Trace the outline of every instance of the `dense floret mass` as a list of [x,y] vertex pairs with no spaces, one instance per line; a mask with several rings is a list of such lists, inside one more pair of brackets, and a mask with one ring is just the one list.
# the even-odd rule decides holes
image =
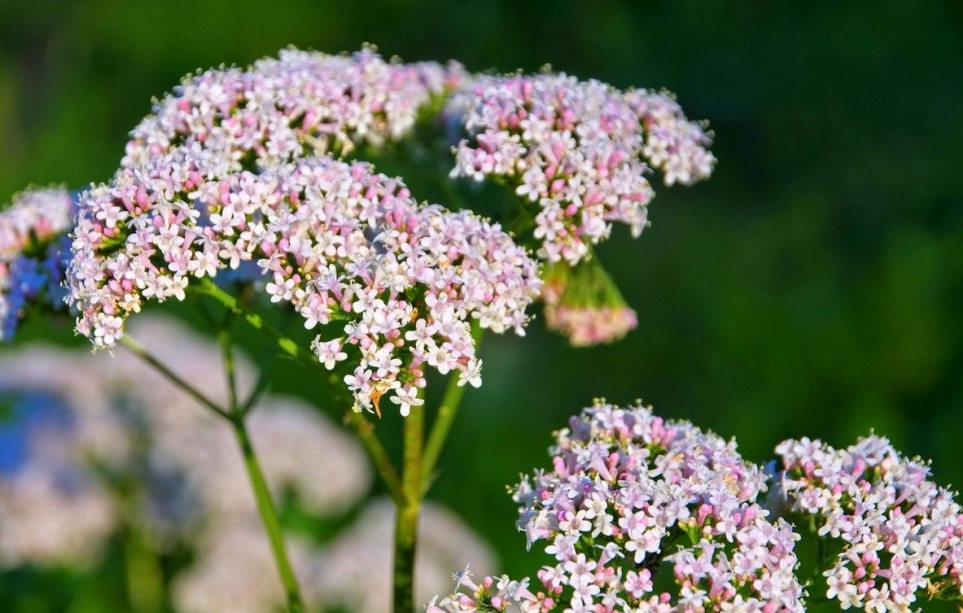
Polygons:
[[312,347],[327,369],[346,361],[355,366],[345,380],[361,408],[379,410],[379,399],[388,392],[404,413],[419,403],[425,363],[444,374],[455,370],[463,383],[480,384],[480,366],[470,328],[472,322],[496,332],[523,331],[526,309],[540,289],[536,263],[503,230],[468,212],[451,213],[439,206],[417,204],[401,181],[374,173],[370,165],[308,157],[261,172],[234,171],[224,158],[195,144],[153,157],[146,165],[122,170],[113,182],[83,192],[68,275],[72,301],[80,313],[77,329],[100,347],[111,347],[123,333],[124,320],[149,300],[184,299],[190,286],[207,283],[223,269],[239,270],[245,262],[253,262],[270,301],[289,303],[304,317],[306,328],[322,327]]
[[[732,444],[683,422],[666,422],[644,407],[624,408],[598,403],[571,420],[569,427],[558,434],[551,470],[541,471],[517,485],[514,498],[521,504],[519,528],[526,533],[529,546],[544,540],[546,552],[557,560],[538,572],[539,589],[529,588],[529,582],[489,577],[476,584],[466,573],[459,576],[459,587],[466,591],[429,604],[429,612],[505,611],[517,606],[522,612],[573,611],[743,611],[778,612],[803,611],[803,589],[796,577],[795,534],[789,524],[780,519],[772,520],[756,500],[766,486],[763,472],[741,458]],[[671,573],[672,584],[654,579],[657,571]]]

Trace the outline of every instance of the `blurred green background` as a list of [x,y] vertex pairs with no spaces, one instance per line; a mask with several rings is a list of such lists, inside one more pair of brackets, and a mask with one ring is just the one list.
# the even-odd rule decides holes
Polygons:
[[[457,59],[471,70],[534,71],[543,66],[623,87],[667,88],[675,92],[689,117],[710,120],[719,164],[712,180],[691,188],[660,188],[650,211],[652,226],[635,242],[622,230],[599,253],[639,316],[639,328],[613,346],[576,350],[535,322],[526,338],[488,336],[483,345],[485,385],[467,395],[431,496],[449,504],[496,545],[507,572],[532,572],[505,487],[546,461],[550,434],[597,395],[622,404],[640,398],[665,416],[683,418],[737,440],[748,458],[764,462],[781,439],[806,435],[846,446],[873,428],[907,453],[932,458],[937,481],[959,487],[963,480],[963,98],[963,4],[956,2],[823,3],[522,0],[333,2],[277,0],[271,3],[185,0],[0,0],[0,203],[30,184],[62,183],[74,189],[109,178],[120,160],[128,132],[150,109],[150,100],[170,90],[186,72],[226,63],[244,65],[289,45],[329,52],[354,51],[367,41],[407,61]],[[294,373],[277,386],[294,390],[307,373]]]

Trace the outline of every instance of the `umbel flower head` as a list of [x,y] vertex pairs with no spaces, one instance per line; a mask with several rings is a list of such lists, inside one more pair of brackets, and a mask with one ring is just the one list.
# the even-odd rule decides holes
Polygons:
[[952,595],[959,599],[963,590],[963,515],[951,492],[928,480],[929,468],[922,460],[904,458],[892,447],[887,439],[872,435],[845,449],[835,449],[822,441],[805,439],[783,441],[776,449],[782,464],[781,487],[791,510],[815,518],[819,536],[832,538],[839,546],[831,567],[824,574],[827,584],[826,598],[835,599],[845,610],[854,607],[869,611],[912,611],[919,596]]
[[143,166],[122,169],[111,183],[94,187],[81,195],[73,246],[74,257],[67,272],[72,302],[79,313],[77,329],[99,347],[111,347],[123,333],[124,320],[149,300],[184,299],[191,282],[255,261],[271,301],[290,303],[304,318],[306,328],[321,327],[312,348],[328,370],[343,361],[355,367],[344,379],[360,408],[379,410],[380,398],[388,393],[404,414],[421,402],[418,390],[424,386],[425,364],[445,374],[456,370],[462,383],[480,384],[480,367],[470,330],[471,322],[499,333],[510,329],[523,334],[526,308],[540,291],[536,263],[499,228],[467,212],[451,213],[436,205],[418,205],[400,180],[374,173],[369,164],[339,162],[327,157],[308,157],[261,172],[235,171],[224,157],[195,143],[152,158]]
[[687,120],[671,95],[640,90],[622,92],[595,80],[584,81],[562,74],[483,76],[453,96],[448,112],[460,118],[468,136],[455,147],[456,165],[451,174],[475,179],[494,178],[506,182],[519,197],[534,204],[534,238],[540,242],[539,257],[551,263],[564,261],[573,266],[590,255],[590,247],[608,238],[613,222],[625,223],[636,237],[647,224],[647,205],[655,193],[646,177],[653,168],[662,171],[665,184],[690,184],[710,176],[715,159],[706,149],[712,141],[701,125]]
[[376,146],[407,136],[414,128],[418,116],[448,89],[465,79],[462,67],[454,62],[446,66],[430,62],[406,64],[384,61],[371,46],[351,55],[334,55],[290,49],[281,51],[278,58],[263,58],[248,69],[232,68],[213,69],[186,77],[176,90],[154,105],[153,114],[144,119],[131,133],[122,167],[144,165],[153,157],[191,140],[228,157],[231,170],[261,168],[311,154],[347,155],[360,143]]
[[557,562],[538,571],[539,588],[529,587],[529,582],[489,577],[475,584],[466,573],[459,576],[459,587],[469,590],[428,605],[429,612],[505,611],[518,606],[522,612],[573,611],[760,611],[765,613],[803,611],[802,587],[796,578],[795,533],[783,519],[770,520],[756,501],[766,484],[761,470],[741,458],[733,444],[684,422],[666,422],[644,407],[622,408],[599,402],[571,420],[569,428],[558,432],[551,469],[522,480],[513,496],[521,504],[519,527],[526,533],[529,546],[544,540],[546,552]]
[[10,206],[0,211],[0,341],[11,340],[24,311],[32,303],[40,302],[57,309],[63,305],[64,293],[62,287],[64,261],[69,244],[64,235],[72,226],[75,207],[68,192],[62,188],[29,189],[15,196]]

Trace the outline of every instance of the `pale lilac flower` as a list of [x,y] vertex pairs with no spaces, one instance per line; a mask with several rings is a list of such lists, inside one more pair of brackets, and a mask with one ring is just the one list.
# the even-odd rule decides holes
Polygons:
[[573,346],[581,347],[618,341],[637,326],[637,314],[627,304],[616,286],[595,258],[584,260],[573,266],[563,263],[547,265],[543,268],[544,282],[542,296],[546,327],[567,337]]
[[625,100],[637,115],[645,132],[643,155],[650,165],[662,172],[665,184],[670,186],[677,182],[687,186],[711,176],[716,159],[706,148],[711,145],[711,133],[705,130],[705,122],[694,122],[686,118],[674,95],[668,92],[655,92],[642,89],[635,89],[625,92]]
[[358,144],[377,146],[410,135],[420,114],[466,77],[461,66],[453,62],[445,66],[430,62],[407,64],[394,60],[386,63],[371,46],[350,55],[334,55],[290,49],[282,50],[277,58],[263,58],[247,69],[220,68],[185,77],[180,86],[154,106],[153,113],[132,130],[122,167],[143,166],[154,156],[167,153],[182,143],[196,142],[226,158],[232,170],[262,168],[312,154],[348,155]]
[[518,196],[536,206],[534,237],[540,244],[538,256],[551,263],[562,261],[574,265],[590,256],[592,246],[608,238],[614,222],[627,224],[635,237],[647,226],[647,205],[655,194],[647,179],[651,166],[663,171],[665,184],[687,184],[709,177],[715,160],[706,148],[712,141],[700,125],[688,121],[670,96],[639,90],[621,92],[596,80],[582,81],[564,74],[534,75],[484,76],[455,93],[447,113],[459,118],[469,136],[456,146],[456,165],[450,174],[478,180],[494,176],[508,182]]
[[783,441],[776,449],[782,464],[779,478],[785,502],[792,511],[815,518],[818,534],[842,544],[840,551],[824,574],[827,581],[827,598],[836,599],[843,608],[857,607],[868,611],[916,611],[919,598],[948,591],[960,596],[963,589],[963,514],[952,493],[929,480],[929,466],[920,459],[908,459],[899,454],[885,438],[872,435],[845,449],[836,449],[821,441],[805,439]]
[[[451,213],[437,205],[418,205],[400,180],[373,173],[370,165],[310,157],[258,173],[232,171],[217,154],[195,145],[150,158],[145,166],[122,169],[113,182],[83,192],[68,275],[72,303],[79,313],[77,330],[91,339],[96,347],[111,347],[123,333],[124,321],[147,301],[183,300],[195,279],[248,262],[257,262],[270,301],[288,303],[305,318],[306,327],[323,327],[313,346],[321,362],[330,369],[343,361],[355,367],[344,379],[360,408],[378,411],[384,393],[402,399],[401,410],[414,406],[411,386],[423,388],[423,363],[443,373],[458,371],[461,382],[477,383],[478,362],[470,329],[472,319],[491,331],[524,333],[525,309],[539,293],[537,265],[502,229],[467,212]],[[105,219],[124,220],[111,226]]]
[[64,235],[73,226],[74,205],[68,191],[58,188],[28,190],[15,196],[10,206],[0,210],[0,341],[11,339],[25,310],[34,303],[58,309],[63,307],[64,293],[62,287],[65,252],[69,244]]
[[[611,611],[734,611],[803,612],[803,588],[795,576],[797,562],[793,547],[798,537],[783,519],[768,520],[768,512],[755,502],[766,487],[763,471],[739,457],[734,443],[700,431],[687,422],[665,422],[643,407],[621,408],[599,402],[571,420],[569,428],[558,432],[551,471],[541,471],[519,483],[514,498],[521,504],[519,526],[528,536],[529,547],[541,540],[556,562],[537,573],[541,588],[506,590],[507,579],[486,578],[478,584],[462,581],[460,587],[470,589],[430,603],[429,611]],[[653,581],[656,572],[671,573],[673,582]]]

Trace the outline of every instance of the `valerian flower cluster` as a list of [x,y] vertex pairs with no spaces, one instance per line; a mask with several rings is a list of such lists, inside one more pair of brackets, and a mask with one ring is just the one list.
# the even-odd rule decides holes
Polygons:
[[963,515],[951,492],[928,481],[928,465],[902,456],[884,439],[873,435],[842,451],[809,439],[783,441],[776,449],[782,469],[765,473],[739,456],[733,444],[684,422],[665,422],[643,407],[621,408],[599,402],[572,420],[551,449],[553,468],[523,479],[513,492],[520,505],[519,528],[526,534],[529,547],[542,540],[556,563],[537,572],[538,587],[532,587],[533,580],[488,576],[476,582],[466,570],[456,574],[456,593],[430,602],[428,613],[462,613],[474,611],[575,612],[804,611],[806,596],[821,598],[823,587],[801,584],[796,551],[808,525],[815,519],[815,536],[830,556],[815,562],[826,581],[824,596],[846,609],[857,607],[868,612],[915,611],[920,600],[941,597],[958,600],[963,596]]
[[271,301],[289,303],[304,317],[306,328],[322,327],[312,346],[320,361],[330,370],[344,360],[357,366],[344,379],[360,407],[378,410],[381,397],[389,392],[404,414],[422,402],[418,390],[424,387],[425,364],[445,374],[455,370],[463,383],[480,384],[480,367],[470,329],[471,320],[492,331],[523,331],[526,308],[538,294],[537,264],[499,228],[467,212],[452,213],[439,206],[417,204],[401,181],[374,173],[368,163],[344,163],[328,157],[307,157],[260,172],[232,171],[224,158],[200,147],[184,145],[150,159],[147,165],[122,169],[114,181],[82,193],[69,276],[72,303],[79,312],[78,329],[100,347],[111,347],[123,333],[124,320],[149,300],[184,299],[190,283],[255,260]]
[[788,440],[776,447],[782,466],[781,486],[791,510],[816,519],[819,535],[840,544],[831,567],[825,571],[828,598],[837,600],[843,608],[860,608],[868,611],[911,611],[922,593],[930,595],[945,593],[959,597],[963,588],[963,515],[951,492],[928,480],[929,468],[921,460],[902,457],[884,437],[870,436],[845,449],[835,449],[822,441],[806,439]]
[[458,144],[453,175],[474,178],[498,177],[508,182],[519,196],[537,205],[534,234],[541,242],[537,255],[549,262],[567,261],[572,266],[590,255],[590,247],[609,237],[613,222],[625,223],[637,237],[647,224],[647,205],[655,194],[647,178],[652,166],[663,171],[665,184],[690,184],[710,176],[715,159],[705,148],[712,142],[700,126],[686,119],[670,96],[641,90],[622,92],[595,80],[581,81],[566,74],[531,76],[481,77],[454,97],[452,104],[456,109],[466,109],[463,122],[469,136]]
[[153,113],[132,130],[122,167],[139,166],[183,143],[194,141],[229,158],[231,169],[264,167],[312,154],[347,155],[360,143],[378,147],[411,134],[420,113],[468,77],[459,64],[385,62],[371,47],[351,55],[333,55],[289,49],[281,51],[278,58],[263,58],[248,69],[232,68],[214,69],[186,77],[176,90],[154,105]]
[[624,92],[594,80],[582,81],[564,74],[543,74],[535,76],[486,76],[455,92],[448,112],[460,118],[468,135],[456,147],[456,164],[451,174],[481,180],[489,177],[507,183],[522,200],[534,206],[533,235],[538,244],[537,255],[547,263],[544,300],[547,326],[568,337],[574,346],[616,341],[636,326],[637,318],[600,267],[588,264],[593,247],[609,237],[614,223],[626,224],[636,238],[648,223],[648,206],[655,193],[647,177],[655,169],[662,172],[664,184],[690,184],[710,177],[716,159],[706,150],[712,140],[701,124],[688,120],[670,94],[635,89]]
[[[213,278],[226,260],[232,270],[264,248],[279,266],[287,251],[269,246],[251,232],[264,225],[258,208],[276,204],[256,201],[305,159],[328,160],[412,137],[418,122],[439,113],[468,136],[456,147],[453,176],[505,178],[521,199],[539,204],[532,238],[539,256],[555,266],[573,266],[588,258],[590,247],[608,236],[613,222],[627,223],[636,235],[644,226],[652,190],[645,176],[653,168],[663,171],[666,184],[688,184],[708,177],[713,167],[709,136],[700,124],[687,120],[670,95],[642,90],[619,91],[598,82],[557,75],[495,77],[470,75],[458,64],[385,62],[372,47],[348,56],[287,49],[246,69],[222,67],[187,76],[178,88],[155,103],[151,114],[132,130],[118,174],[107,185],[96,185],[82,194],[72,255],[62,242],[56,251],[69,265],[70,303],[80,310],[78,331],[109,347],[119,336],[126,313],[137,312],[143,299],[183,298],[189,276]],[[551,292],[544,293],[547,323],[579,345],[615,341],[635,326],[636,317],[611,282],[603,293],[585,274],[554,274]],[[38,272],[35,248],[23,259],[24,243],[15,241],[4,249],[0,273],[0,313],[8,339],[25,302],[36,297],[45,278],[48,299],[61,305],[63,265],[49,252],[43,273]],[[441,353],[416,357],[413,369],[395,386],[396,365],[381,342],[369,357],[380,364],[369,383],[364,364],[355,371],[352,385],[361,406],[370,407],[385,391],[394,390],[404,409],[412,403],[421,377],[417,363],[430,357],[443,373],[456,368],[472,381],[478,381],[471,353],[462,351],[460,332]],[[538,290],[534,264],[512,246],[506,259],[488,263],[505,271],[518,262],[526,294],[500,322],[496,306],[470,315],[495,328],[521,330],[522,313]],[[266,288],[286,287],[271,298],[293,301],[300,311],[322,310],[317,292],[302,296],[293,286],[311,281],[301,272],[284,273],[262,267]],[[474,233],[463,224],[496,226],[451,215],[437,206],[418,209],[434,232]],[[327,366],[344,352],[334,337],[314,346]],[[174,227],[207,224],[220,237],[201,240]],[[216,185],[233,193],[221,212],[209,201]],[[451,257],[419,264],[446,278]],[[91,251],[104,255],[112,272],[93,270]],[[165,236],[145,250],[135,244],[156,231]],[[68,232],[74,223],[58,218],[57,235]],[[300,223],[314,224],[306,216],[316,208],[299,208]],[[518,238],[492,238],[487,250]],[[331,258],[331,249],[320,236],[324,262]],[[510,286],[502,306],[518,300]],[[369,234],[381,217],[368,217]],[[307,313],[309,327],[321,321]],[[239,219],[251,213],[250,227]],[[497,275],[488,281],[503,289]],[[478,296],[489,291],[468,286]],[[170,199],[182,203],[167,210]]]
[[[684,422],[666,422],[644,407],[622,408],[600,402],[571,420],[568,428],[559,432],[552,451],[552,469],[524,479],[515,489],[514,499],[521,504],[519,526],[526,534],[529,546],[544,540],[546,550],[557,562],[538,571],[538,589],[506,578],[486,578],[478,585],[462,573],[458,585],[469,590],[429,605],[429,612],[507,611],[514,606],[524,612],[571,611],[754,611],[777,612],[803,611],[803,589],[795,574],[797,563],[794,547],[798,537],[784,519],[769,520],[769,513],[756,502],[766,483],[762,470],[740,458],[733,444]],[[657,573],[671,573],[673,584],[655,580]]]

